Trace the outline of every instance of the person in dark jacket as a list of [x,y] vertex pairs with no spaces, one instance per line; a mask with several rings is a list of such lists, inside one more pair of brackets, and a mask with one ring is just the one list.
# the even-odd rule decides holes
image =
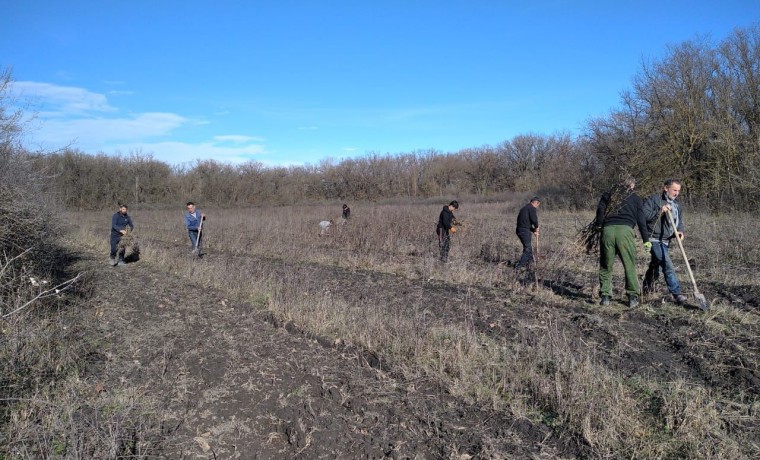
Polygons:
[[349,221],[350,217],[351,212],[350,208],[347,204],[343,204],[342,207],[342,218],[347,221],[348,219]]
[[638,306],[639,285],[636,270],[636,252],[634,227],[638,226],[646,251],[650,249],[649,235],[641,198],[633,191],[635,187],[635,179],[629,177],[625,182],[625,192],[613,203],[611,192],[602,195],[597,208],[596,222],[601,224],[600,259],[600,270],[599,274],[601,305],[609,305],[612,294],[612,273],[616,254],[623,264],[625,273],[625,288],[628,298],[629,308],[634,308]]
[[[684,239],[684,224],[683,213],[680,205],[676,200],[682,187],[679,180],[669,179],[664,182],[663,191],[659,194],[655,194],[647,198],[644,203],[644,210],[647,220],[652,246],[650,251],[651,257],[650,263],[644,278],[643,292],[650,295],[655,289],[655,284],[662,270],[669,291],[677,304],[684,304],[688,298],[681,291],[681,287],[675,272],[674,266],[669,253],[669,245],[673,238]],[[674,230],[667,214],[669,210],[676,225]]]
[[[112,266],[119,265],[126,265],[125,256],[126,248],[118,248],[119,243],[124,235],[128,232],[127,227],[131,231],[134,227],[131,217],[128,214],[128,206],[125,204],[119,204],[119,210],[112,217],[110,236],[110,263]],[[118,253],[118,261],[117,258],[117,251]]]
[[448,205],[444,206],[440,214],[436,229],[439,245],[441,262],[446,263],[448,262],[448,256],[450,248],[450,233],[455,232],[456,231],[454,226],[459,224],[458,223],[453,213],[459,206],[458,202],[455,200],[449,203]]
[[191,244],[191,250],[200,256],[203,236],[202,229],[203,222],[206,217],[200,210],[198,210],[193,202],[187,202],[186,207],[187,210],[184,215],[184,220],[185,224]]
[[523,247],[523,251],[520,259],[515,265],[515,269],[523,267],[528,267],[534,260],[532,248],[532,235],[538,236],[539,232],[539,224],[537,214],[537,208],[541,205],[541,200],[537,197],[532,197],[530,202],[520,209],[517,218],[516,233]]

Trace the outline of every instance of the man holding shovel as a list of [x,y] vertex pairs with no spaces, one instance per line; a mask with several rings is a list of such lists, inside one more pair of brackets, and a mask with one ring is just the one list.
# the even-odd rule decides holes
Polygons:
[[188,202],[186,205],[187,211],[185,214],[185,224],[191,244],[193,253],[200,256],[202,243],[202,226],[205,219],[205,214],[204,214],[198,210],[193,202]]
[[[650,234],[649,241],[653,244],[650,250],[651,258],[650,263],[644,279],[643,291],[645,295],[654,292],[656,282],[662,269],[667,287],[675,302],[680,305],[686,302],[687,298],[682,292],[669,251],[670,243],[674,237],[683,240],[684,236],[684,224],[681,206],[676,200],[682,187],[680,181],[673,179],[669,179],[664,182],[663,191],[659,194],[655,194],[647,198],[644,204],[644,209]],[[670,213],[675,224],[674,229],[667,213]]]

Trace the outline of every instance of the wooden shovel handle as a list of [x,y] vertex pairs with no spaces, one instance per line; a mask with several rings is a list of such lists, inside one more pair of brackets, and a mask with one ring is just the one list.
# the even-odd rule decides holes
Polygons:
[[690,279],[693,285],[695,293],[699,293],[693,273],[691,268],[685,251],[677,230],[672,214],[670,210],[668,210],[667,213],[670,223],[674,230],[676,239],[682,255],[684,259]]

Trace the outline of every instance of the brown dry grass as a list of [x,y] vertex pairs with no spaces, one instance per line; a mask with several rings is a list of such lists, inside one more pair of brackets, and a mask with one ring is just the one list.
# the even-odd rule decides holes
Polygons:
[[[664,380],[651,378],[645,371],[634,375],[605,366],[595,343],[585,341],[557,324],[557,309],[583,309],[614,333],[620,315],[616,308],[600,309],[583,298],[596,299],[598,262],[574,246],[577,232],[592,218],[592,214],[539,210],[542,228],[538,274],[542,284],[523,283],[503,262],[516,259],[521,249],[513,231],[517,206],[488,203],[463,206],[456,215],[464,223],[454,238],[449,266],[438,265],[434,228],[440,205],[352,205],[353,217],[348,226],[335,228],[330,236],[318,237],[318,221],[333,218],[338,222],[339,209],[322,205],[289,207],[206,210],[205,251],[214,255],[201,263],[177,254],[189,253],[190,246],[182,226],[182,211],[133,210],[142,261],[193,281],[218,288],[271,310],[281,321],[292,322],[311,333],[360,346],[389,361],[409,381],[432,378],[453,394],[550,425],[562,436],[575,436],[591,447],[595,458],[747,458],[760,456],[760,434],[753,418],[760,406],[756,396],[697,384],[678,378]],[[399,315],[381,304],[368,304],[324,286],[319,269],[311,277],[296,269],[280,277],[268,268],[275,263],[393,274],[420,283],[437,283],[497,290],[509,305],[535,305],[534,314],[521,317],[512,326],[513,336],[487,336],[472,323],[478,300],[466,298],[457,305],[464,318],[456,323],[436,320],[422,299],[411,299]],[[751,216],[717,216],[695,213],[687,216],[687,253],[695,260],[696,283],[729,291],[759,287],[755,272],[760,266],[757,238],[758,218]],[[710,313],[703,315],[671,306],[648,305],[641,314],[645,321],[682,324],[703,340],[692,343],[694,353],[730,354],[744,351],[743,364],[757,373],[758,311],[741,307],[723,296],[713,298]],[[107,254],[106,229],[109,213],[76,214],[71,236]],[[575,295],[563,295],[562,286],[577,286]],[[719,362],[705,373],[725,374]],[[640,274],[645,270],[647,256],[642,252],[639,261]],[[620,291],[622,267],[616,267],[616,288]],[[679,274],[684,290],[690,291],[689,279]],[[675,252],[676,266],[684,265]],[[730,343],[725,352],[715,349]]]

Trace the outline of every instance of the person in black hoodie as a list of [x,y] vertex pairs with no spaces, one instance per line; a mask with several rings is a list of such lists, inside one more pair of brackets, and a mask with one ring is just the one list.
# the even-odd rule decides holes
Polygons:
[[527,267],[534,261],[532,247],[532,235],[538,236],[539,232],[539,224],[536,210],[542,202],[538,197],[533,197],[528,204],[521,208],[518,214],[516,228],[516,234],[522,243],[523,249],[522,256],[515,265],[515,269],[523,267]]
[[450,246],[450,232],[456,232],[454,225],[459,225],[452,211],[459,208],[459,203],[455,200],[446,205],[445,205],[440,213],[436,229],[439,245],[441,262],[447,263]]
[[633,191],[635,187],[635,179],[627,178],[624,182],[621,193],[613,195],[609,192],[602,195],[597,208],[596,222],[601,226],[600,257],[600,270],[599,274],[601,305],[609,305],[612,293],[612,275],[615,256],[618,256],[623,264],[625,273],[625,289],[628,296],[628,305],[630,309],[638,306],[639,285],[636,270],[636,248],[634,238],[634,227],[638,226],[645,250],[650,251],[652,244],[649,240],[649,233],[643,207],[642,199]]

